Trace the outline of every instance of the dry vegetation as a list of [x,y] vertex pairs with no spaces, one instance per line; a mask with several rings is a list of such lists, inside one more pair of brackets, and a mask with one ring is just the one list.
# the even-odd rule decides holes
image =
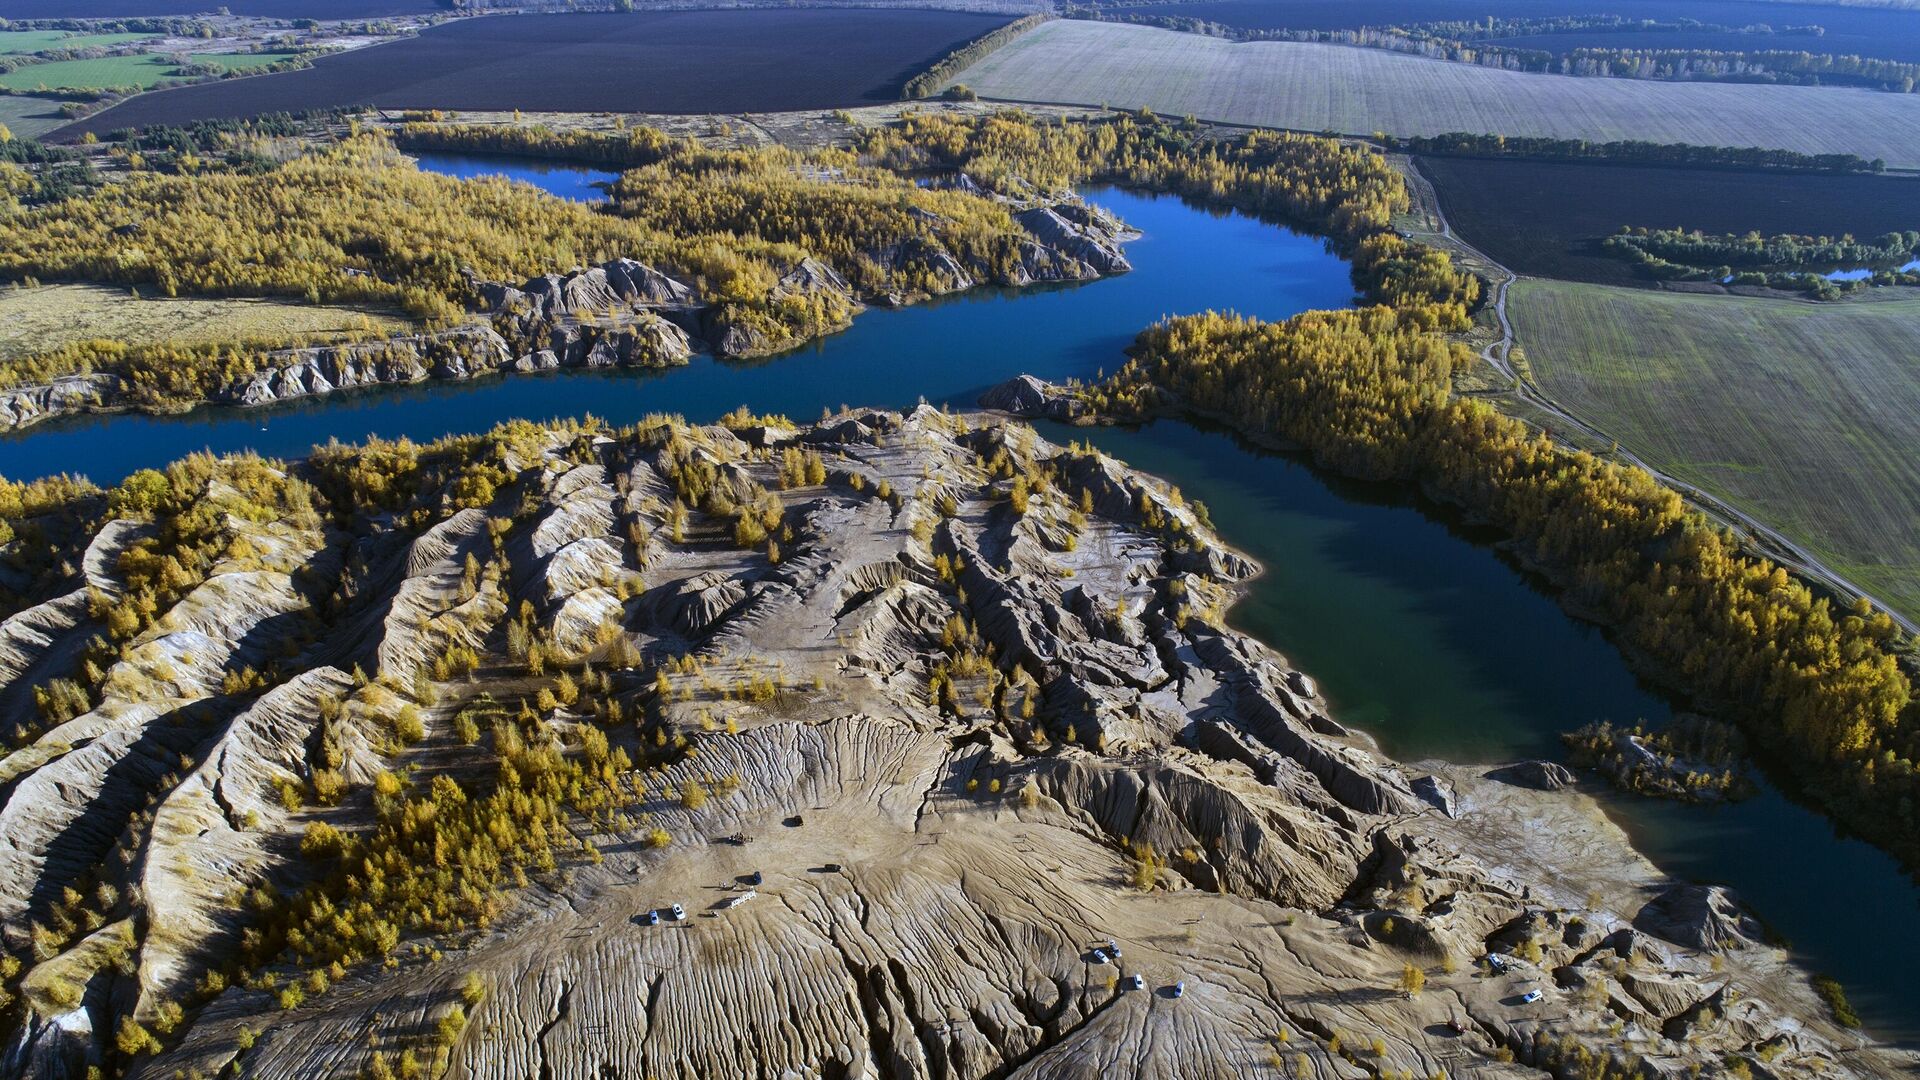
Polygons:
[[1859,90],[1723,84],[1659,83],[1525,74],[1344,46],[1280,42],[1233,43],[1194,34],[1125,25],[1063,20],[1046,24],[1001,48],[955,77],[985,98],[1153,109],[1161,113],[1298,130],[1412,136],[1460,131],[1607,141],[1633,138],[1664,143],[1774,147],[1808,153],[1851,153],[1897,166],[1920,165],[1920,97]]
[[0,363],[67,344],[90,339],[110,339],[136,344],[169,342],[195,344],[242,339],[315,338],[338,332],[398,332],[413,325],[409,320],[379,310],[301,304],[265,299],[147,299],[130,290],[84,285],[53,285],[37,287],[0,289]]

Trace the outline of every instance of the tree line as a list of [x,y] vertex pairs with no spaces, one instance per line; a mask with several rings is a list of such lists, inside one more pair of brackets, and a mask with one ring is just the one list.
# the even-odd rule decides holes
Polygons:
[[394,144],[404,150],[470,152],[539,157],[624,168],[657,163],[665,157],[676,141],[655,128],[619,126],[612,132],[583,129],[557,130],[542,124],[468,124],[439,122],[430,115],[426,118],[406,120],[391,133]]
[[[1682,229],[1652,229],[1626,228],[1602,241],[1602,249],[1608,254],[1631,261],[1652,279],[1671,281],[1701,281],[1762,286],[1808,292],[1820,299],[1835,299],[1854,289],[1891,285],[1920,285],[1920,272],[1905,268],[1920,260],[1920,231],[1892,232],[1864,242],[1849,235],[1841,237],[1782,235],[1710,235]],[[1823,275],[1833,270],[1865,272],[1836,280]]]
[[1665,49],[1631,49],[1587,47],[1571,50],[1543,69],[1559,74],[1677,81],[1703,81],[1855,86],[1889,92],[1912,93],[1920,82],[1920,63],[1786,50],[1740,51],[1677,48]]
[[1637,249],[1670,260],[1696,266],[1717,265],[1762,269],[1868,267],[1898,265],[1920,257],[1920,231],[1890,232],[1871,240],[1860,240],[1848,234],[1839,237],[1780,234],[1768,236],[1753,231],[1743,235],[1709,235],[1696,230],[1638,228],[1625,229],[1609,239],[1609,244]]
[[1700,168],[1758,169],[1797,172],[1880,173],[1886,169],[1883,159],[1867,160],[1851,154],[1810,155],[1779,149],[1704,146],[1678,143],[1664,144],[1632,140],[1621,140],[1599,143],[1583,140],[1454,132],[1435,136],[1386,137],[1386,145],[1409,153],[1433,156],[1506,157],[1545,160],[1671,165]]
[[903,85],[902,97],[908,99],[923,99],[932,97],[951,78],[988,55],[1053,18],[1052,14],[1041,13],[1024,16],[987,33],[946,55],[926,70],[915,75]]

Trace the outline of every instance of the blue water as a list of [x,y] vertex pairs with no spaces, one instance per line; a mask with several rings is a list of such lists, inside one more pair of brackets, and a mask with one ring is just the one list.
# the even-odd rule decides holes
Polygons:
[[413,154],[422,169],[464,179],[486,176],[500,176],[533,184],[557,196],[587,202],[606,202],[609,197],[604,186],[618,179],[619,173],[589,166],[555,162],[516,156],[435,152]]
[[1104,190],[1095,199],[1145,233],[1127,249],[1135,272],[1086,284],[1014,291],[983,289],[897,310],[877,309],[861,315],[850,329],[777,357],[744,364],[699,357],[687,367],[657,372],[559,372],[364,390],[256,409],[206,407],[176,416],[119,415],[58,421],[0,438],[0,474],[17,480],[70,471],[110,485],[138,468],[164,463],[199,449],[296,457],[332,438],[351,443],[372,435],[421,439],[485,429],[514,417],[550,418],[588,413],[622,424],[662,410],[706,422],[743,403],[807,420],[839,405],[908,406],[921,399],[971,406],[981,390],[1023,371],[1049,379],[1090,378],[1123,362],[1122,350],[1141,329],[1162,316],[1220,308],[1271,318],[1351,303],[1353,295],[1345,264],[1314,238],[1279,230],[1244,216],[1197,211],[1175,199]]
[[[1823,276],[1832,281],[1849,281],[1870,279],[1877,271],[1871,268],[1855,268],[1827,272]],[[1920,271],[1920,260],[1915,260],[1894,268],[1898,272],[1908,273]]]
[[[1861,268],[1839,269],[1821,273],[1820,276],[1828,280],[1838,282],[1856,281],[1869,279],[1881,271],[1874,268]],[[1894,272],[1908,273],[1920,271],[1920,259],[1892,268]],[[1729,275],[1719,280],[1724,284],[1732,282],[1736,275]]]
[[[1136,271],[1096,283],[1011,292],[981,290],[901,310],[871,310],[846,331],[779,357],[740,365],[701,358],[689,367],[648,373],[605,372],[522,375],[351,393],[261,410],[204,409],[179,417],[122,416],[72,420],[0,439],[0,473],[17,479],[70,470],[107,482],[200,448],[294,456],[331,437],[351,442],[373,435],[426,439],[518,418],[592,414],[623,423],[659,410],[705,421],[740,404],[805,419],[844,404],[904,406],[921,399],[969,406],[983,389],[1021,371],[1056,380],[1113,370],[1136,332],[1161,316],[1223,307],[1270,319],[1352,302],[1346,267],[1316,240],[1235,215],[1200,211],[1177,200],[1103,189],[1093,197],[1145,233],[1127,249]],[[1296,459],[1255,450],[1225,433],[1167,420],[1139,429],[1042,427],[1055,439],[1084,438],[1208,503],[1222,535],[1267,568],[1231,619],[1315,676],[1341,720],[1374,734],[1394,756],[1484,763],[1559,754],[1558,733],[1597,719],[1667,721],[1671,705],[1637,681],[1601,632],[1566,615],[1479,536],[1394,493],[1326,478]],[[1920,1003],[1904,984],[1920,964],[1920,901],[1893,861],[1864,843],[1839,837],[1823,818],[1769,789],[1750,801],[1718,809],[1603,795],[1608,811],[1664,870],[1684,878],[1731,883],[1813,968],[1839,977],[1877,1035],[1920,1038]],[[522,178],[566,189],[574,181],[551,171]]]

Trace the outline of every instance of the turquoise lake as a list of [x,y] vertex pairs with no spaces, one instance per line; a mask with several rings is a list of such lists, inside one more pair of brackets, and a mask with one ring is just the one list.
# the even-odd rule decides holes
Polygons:
[[[1127,248],[1134,272],[1100,282],[1014,291],[983,289],[904,309],[865,312],[850,329],[775,358],[739,365],[699,357],[688,367],[659,372],[592,372],[521,375],[356,392],[258,410],[204,409],[173,418],[127,415],[57,422],[0,439],[0,474],[17,479],[73,471],[106,483],[201,448],[296,457],[318,442],[478,431],[503,420],[592,414],[624,424],[651,412],[676,412],[702,422],[742,404],[807,420],[839,405],[908,406],[919,400],[969,407],[984,389],[1022,371],[1055,380],[1114,370],[1136,332],[1163,316],[1223,308],[1270,319],[1353,302],[1346,266],[1317,240],[1239,215],[1201,210],[1175,199],[1104,189],[1088,194],[1144,233]],[[1481,763],[1560,754],[1558,734],[1595,720],[1666,722],[1673,704],[1638,681],[1600,630],[1571,618],[1477,533],[1400,494],[1327,478],[1299,460],[1250,448],[1226,432],[1164,420],[1139,429],[1041,427],[1051,438],[1086,440],[1206,501],[1223,536],[1267,568],[1231,619],[1317,678],[1341,721],[1368,731],[1395,757]],[[1905,981],[1920,965],[1920,894],[1891,860],[1770,787],[1753,800],[1714,809],[1601,794],[1608,811],[1669,874],[1732,885],[1812,969],[1838,977],[1875,1033],[1885,1038],[1920,1039],[1920,1001]],[[516,176],[570,198],[594,199],[604,172],[508,164]],[[461,175],[503,171],[501,159],[422,157],[424,166]]]

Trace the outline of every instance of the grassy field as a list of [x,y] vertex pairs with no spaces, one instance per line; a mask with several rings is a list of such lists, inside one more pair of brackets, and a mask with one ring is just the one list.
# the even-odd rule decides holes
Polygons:
[[1762,22],[1778,29],[1796,25],[1819,25],[1825,32],[1819,37],[1666,30],[1655,34],[1588,29],[1495,40],[1503,44],[1559,52],[1585,46],[1649,48],[1703,48],[1736,51],[1780,49],[1920,61],[1920,22],[1911,12],[1888,7],[1775,2],[1761,8],[1750,0],[1559,0],[1202,0],[1121,8],[1123,13],[1192,18],[1248,29],[1349,29],[1367,26],[1407,26],[1427,22],[1483,19],[1489,17],[1533,19],[1603,14],[1670,23],[1682,18],[1734,29]]
[[0,363],[72,341],[99,338],[136,342],[178,341],[197,342],[252,338],[289,338],[323,334],[358,327],[364,318],[377,330],[399,331],[412,325],[408,320],[385,313],[266,300],[136,299],[126,290],[84,285],[55,285],[30,288],[0,288]]
[[121,44],[153,38],[156,34],[128,33],[82,34],[54,30],[0,32],[0,55],[33,53],[51,49],[70,49]]
[[34,96],[0,95],[0,122],[17,138],[38,138],[46,133],[71,121],[59,113],[62,101]]
[[148,54],[32,64],[0,75],[0,86],[17,90],[32,90],[43,86],[52,89],[75,89],[125,87],[151,88],[166,79],[176,68],[167,58]]
[[252,70],[288,60],[291,54],[283,52],[279,53],[198,53],[190,54],[190,61],[216,65],[228,71]]
[[1904,614],[1920,617],[1920,369],[1913,328],[1920,325],[1920,300],[1909,297],[1830,304],[1665,292],[1523,279],[1515,285],[1509,307],[1520,343],[1541,387],[1564,406],[1598,425],[1651,463],[1769,524]]
[[1807,153],[1853,153],[1897,166],[1920,166],[1920,96],[1845,89],[1732,84],[1678,83],[1525,74],[1344,46],[1276,42],[1232,43],[1212,37],[1125,25],[1063,20],[1046,24],[981,60],[956,77],[984,97],[1035,102],[1151,108],[1164,114],[1311,131],[1429,135],[1457,131],[1612,141],[1620,139],[1781,148]]

